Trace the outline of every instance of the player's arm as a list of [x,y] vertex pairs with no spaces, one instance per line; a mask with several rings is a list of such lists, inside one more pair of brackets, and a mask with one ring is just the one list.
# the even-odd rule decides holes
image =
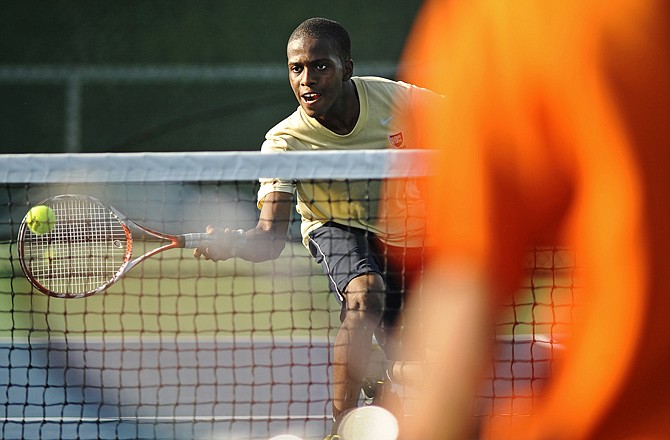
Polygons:
[[197,258],[202,257],[215,261],[225,260],[234,257],[238,257],[248,261],[259,262],[266,261],[278,258],[284,248],[293,204],[293,194],[275,191],[267,194],[261,209],[259,221],[255,228],[246,231],[236,230],[228,228],[223,229],[207,226],[207,232],[217,238],[205,246],[195,249],[193,255]]

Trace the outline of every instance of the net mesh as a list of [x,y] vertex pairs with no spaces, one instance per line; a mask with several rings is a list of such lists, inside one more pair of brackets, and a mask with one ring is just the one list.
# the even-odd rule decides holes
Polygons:
[[[339,306],[329,290],[326,277],[301,243],[299,218],[294,212],[285,249],[278,259],[257,264],[235,259],[216,263],[194,259],[190,250],[169,250],[136,266],[105,293],[78,300],[53,299],[33,289],[20,268],[16,240],[21,222],[30,207],[52,195],[72,193],[90,195],[110,204],[135,222],[165,233],[201,232],[208,224],[249,230],[258,220],[256,201],[258,178],[362,180],[375,187],[388,178],[424,176],[426,155],[404,151],[382,152],[282,153],[275,156],[249,153],[34,155],[3,155],[0,243],[0,437],[7,438],[125,438],[265,439],[286,432],[308,439],[321,439],[330,428],[330,406],[332,398],[332,349],[339,322]],[[483,383],[476,410],[484,423],[496,423],[510,414],[528,414],[541,391],[562,336],[568,332],[575,300],[575,258],[568,249],[535,249],[528,252],[527,277],[497,328],[498,353],[491,363],[491,376]],[[407,401],[416,398],[408,388],[397,390]],[[154,243],[133,243],[143,253],[142,246],[151,247]]]

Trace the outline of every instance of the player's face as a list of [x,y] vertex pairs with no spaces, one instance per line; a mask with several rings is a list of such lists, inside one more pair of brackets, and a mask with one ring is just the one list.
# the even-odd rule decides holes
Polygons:
[[328,41],[311,38],[299,38],[289,42],[287,48],[288,66],[290,83],[296,97],[301,106],[308,116],[318,119],[327,118],[333,116],[333,112],[344,111],[342,106],[337,105],[342,95],[344,82],[350,80],[353,68],[351,62],[343,63],[336,51],[332,49]]

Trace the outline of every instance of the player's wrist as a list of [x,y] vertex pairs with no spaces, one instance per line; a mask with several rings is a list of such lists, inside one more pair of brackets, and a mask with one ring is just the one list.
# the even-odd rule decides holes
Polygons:
[[234,236],[232,244],[230,251],[231,256],[237,257],[240,251],[246,246],[247,240],[243,229],[238,229],[231,232]]

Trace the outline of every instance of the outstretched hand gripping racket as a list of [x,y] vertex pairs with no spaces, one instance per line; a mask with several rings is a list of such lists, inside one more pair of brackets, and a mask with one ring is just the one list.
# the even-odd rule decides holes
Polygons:
[[[116,209],[92,197],[84,195],[68,194],[49,198],[38,204],[48,206],[53,210],[56,219],[54,228],[48,233],[37,235],[29,229],[25,217],[20,226],[18,240],[19,261],[25,274],[34,287],[48,295],[61,298],[80,298],[103,292],[139,263],[161,252],[176,248],[195,248],[212,239],[207,233],[192,233],[172,235],[155,231],[133,222]],[[133,259],[133,237],[131,229],[151,239],[169,242],[151,250]]]

